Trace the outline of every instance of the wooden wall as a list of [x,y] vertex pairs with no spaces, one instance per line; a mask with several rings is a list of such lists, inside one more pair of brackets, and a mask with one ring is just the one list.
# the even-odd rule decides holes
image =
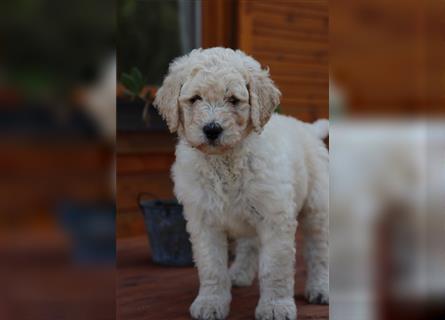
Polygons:
[[443,33],[445,22],[445,2],[439,1],[396,0],[391,1],[381,0],[368,0],[346,1],[334,1],[330,7],[330,63],[332,74],[337,83],[347,92],[349,104],[348,112],[353,114],[406,115],[417,115],[430,112],[445,112],[445,44]]
[[[167,131],[163,132],[118,132],[117,139],[117,213],[117,237],[125,237],[144,233],[144,228],[143,219],[138,204],[138,195],[141,193],[148,193],[157,198],[162,199],[168,199],[173,197],[173,186],[170,176],[170,168],[174,160],[174,154],[175,138]],[[147,195],[145,199],[151,197]]]
[[329,81],[328,60],[328,40],[329,16],[327,0],[302,1],[298,0],[289,1],[247,0],[240,0],[238,14],[238,47],[255,58],[264,66],[270,68],[272,78],[282,92],[281,107],[283,113],[291,115],[305,121],[312,121],[319,117],[329,118],[328,95]]
[[[95,203],[105,201],[112,201],[111,178],[113,151],[105,145],[81,140],[55,139],[51,141],[27,138],[10,137],[0,142],[0,148],[4,151],[0,159],[0,212],[0,234],[5,235],[9,234],[18,236],[20,232],[46,230],[55,230],[60,231],[60,211],[65,203]],[[48,235],[53,234],[48,231]]]
[[201,10],[201,20],[202,24],[201,28],[202,36],[201,46],[204,48],[214,47],[219,46],[231,48],[236,48],[238,36],[237,13],[237,8],[238,0],[203,0]]

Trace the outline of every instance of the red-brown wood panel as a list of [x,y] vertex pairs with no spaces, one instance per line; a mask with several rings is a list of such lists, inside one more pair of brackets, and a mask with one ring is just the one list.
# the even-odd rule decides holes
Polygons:
[[445,21],[445,5],[443,1],[390,0],[359,0],[357,1],[335,1],[330,7],[331,24],[330,29],[330,63],[332,74],[337,83],[347,92],[350,113],[357,114],[407,115],[428,113],[430,111],[445,113],[445,58],[445,43],[443,36]]
[[174,159],[174,154],[175,136],[166,131],[160,132],[119,132],[117,136],[117,154],[116,158],[117,184],[117,237],[124,237],[133,236],[145,233],[144,228],[143,219],[137,202],[138,194],[143,193],[148,193],[157,198],[173,198],[173,185],[170,175],[170,169]]
[[296,0],[292,1],[240,0],[238,12],[238,36],[240,49],[255,57],[265,67],[269,67],[272,78],[282,92],[281,109],[283,113],[288,114],[305,121],[312,121],[318,118],[329,116],[328,97],[329,80],[328,61],[328,31],[329,25],[327,0],[305,1]]

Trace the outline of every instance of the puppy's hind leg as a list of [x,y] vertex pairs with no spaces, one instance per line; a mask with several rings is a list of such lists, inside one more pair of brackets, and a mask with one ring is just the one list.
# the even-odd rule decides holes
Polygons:
[[240,287],[246,286],[250,286],[255,278],[258,267],[258,240],[255,236],[251,238],[241,238],[236,241],[235,259],[230,268],[230,274],[232,285]]
[[314,183],[314,187],[303,210],[300,214],[299,221],[304,236],[303,253],[307,270],[307,277],[305,289],[305,296],[310,303],[321,304],[329,304],[329,192],[328,177],[326,176]]

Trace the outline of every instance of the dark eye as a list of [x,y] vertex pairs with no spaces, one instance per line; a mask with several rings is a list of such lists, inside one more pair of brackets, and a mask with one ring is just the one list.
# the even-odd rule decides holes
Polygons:
[[239,101],[239,99],[234,96],[231,96],[228,100],[228,102],[234,105],[236,105]]
[[194,96],[189,100],[190,102],[190,103],[194,104],[196,101],[201,100],[203,99],[198,95],[196,95]]

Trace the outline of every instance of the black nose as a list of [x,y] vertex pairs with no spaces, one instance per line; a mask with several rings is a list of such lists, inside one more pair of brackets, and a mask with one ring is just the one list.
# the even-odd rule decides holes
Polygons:
[[206,136],[208,140],[213,141],[217,139],[223,130],[221,126],[218,124],[214,122],[211,122],[203,127],[203,131]]

